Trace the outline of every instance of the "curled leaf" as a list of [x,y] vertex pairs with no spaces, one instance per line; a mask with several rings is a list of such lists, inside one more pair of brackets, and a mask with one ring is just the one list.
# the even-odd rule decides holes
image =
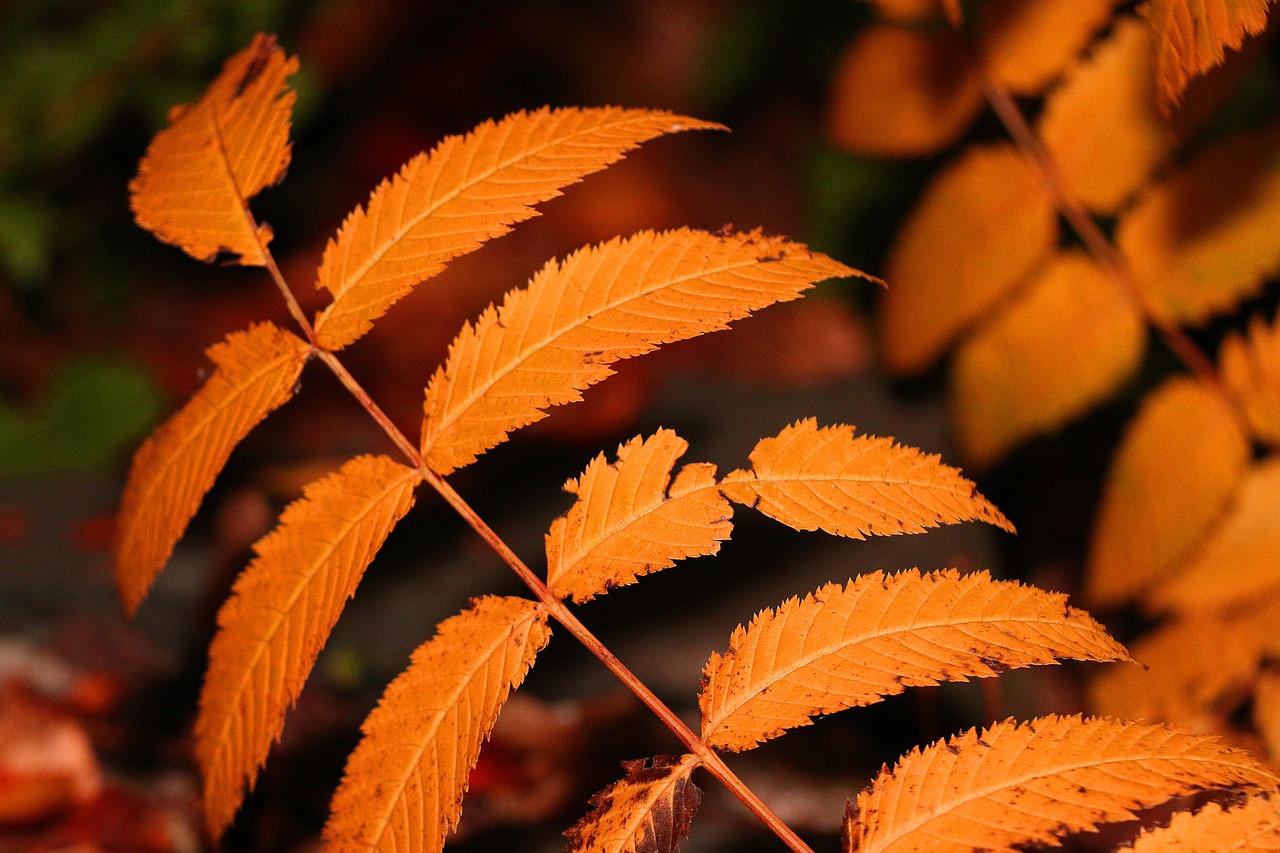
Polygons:
[[650,760],[627,761],[623,763],[626,776],[593,796],[590,801],[595,808],[564,834],[570,839],[567,850],[571,853],[675,853],[681,840],[688,834],[692,817],[701,800],[701,791],[688,778],[700,763],[696,756],[686,755],[682,757],[658,756]]

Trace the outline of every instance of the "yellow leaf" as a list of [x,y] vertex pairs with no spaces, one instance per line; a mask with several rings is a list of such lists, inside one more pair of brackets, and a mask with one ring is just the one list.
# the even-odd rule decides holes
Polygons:
[[1274,321],[1269,325],[1256,317],[1251,320],[1246,335],[1232,333],[1224,340],[1219,356],[1222,377],[1240,402],[1255,437],[1273,446],[1280,446],[1280,329]]
[[355,208],[326,248],[316,285],[331,292],[334,302],[315,319],[318,342],[328,349],[339,349],[361,337],[386,310],[419,283],[439,272],[448,262],[511,230],[512,225],[536,215],[534,205],[560,195],[561,189],[613,163],[642,142],[663,134],[685,130],[723,128],[716,124],[661,111],[610,108],[541,110],[511,114],[499,122],[486,121],[465,136],[447,136],[430,152],[417,155],[375,189],[365,206]]
[[549,587],[554,594],[583,602],[616,586],[633,583],[637,577],[670,567],[679,559],[716,553],[732,531],[732,507],[718,491],[714,465],[707,463],[686,464],[672,481],[673,466],[689,445],[672,431],[662,429],[646,440],[637,436],[618,449],[618,462],[609,465],[602,453],[591,462],[580,478],[567,481],[565,490],[579,496],[566,515],[553,522],[546,538]]
[[970,853],[977,848],[994,853],[1014,853],[1036,845],[1056,845],[1067,833],[1092,830],[1102,823],[1135,819],[1135,811],[1198,791],[1227,786],[1269,791],[1280,779],[1245,753],[1222,746],[1215,738],[1185,734],[1162,726],[1093,718],[1047,716],[1022,724],[1006,721],[910,752],[857,797],[857,819],[850,822],[846,850],[862,853],[925,851],[932,853]]
[[1260,131],[1239,134],[1207,150],[1146,192],[1136,205],[1119,220],[1116,243],[1130,263],[1150,312],[1172,322],[1198,324],[1257,293],[1265,280],[1280,271],[1280,242],[1274,239],[1280,227],[1280,127],[1269,127]]
[[415,650],[410,667],[393,681],[362,727],[363,737],[348,760],[343,781],[335,795],[323,838],[326,851],[382,851],[398,853],[439,853],[447,833],[456,827],[470,772],[505,700],[521,682],[550,635],[542,605],[521,598],[487,596],[473,601],[470,609],[441,623],[435,637]]
[[117,519],[115,551],[117,585],[128,613],[134,613],[234,448],[259,421],[290,398],[310,349],[305,342],[267,322],[233,333],[206,353],[216,367],[205,383],[186,405],[153,433],[134,456]]
[[204,806],[210,836],[219,838],[239,807],[246,786],[251,788],[273,742],[279,738],[287,708],[293,704],[342,609],[389,532],[410,508],[420,473],[383,457],[361,456],[345,464],[340,471],[305,487],[303,497],[286,508],[276,529],[255,545],[256,557],[239,577],[220,612],[195,728],[195,749],[204,784]]
[[1178,564],[1195,544],[1205,538],[1213,522],[1224,514],[1252,452],[1228,405],[1213,391],[1189,379],[1175,377],[1148,396],[1127,431],[1108,472],[1092,538],[1086,587],[1088,601],[1108,607],[1126,603]]
[[731,500],[752,507],[797,530],[816,530],[861,539],[868,535],[915,533],[943,524],[979,519],[1013,533],[1013,526],[957,469],[941,464],[940,457],[894,443],[892,439],[855,435],[853,426],[819,427],[812,417],[785,428],[775,437],[762,439],[751,453],[752,469],[732,471],[722,482],[722,492]]
[[569,838],[569,853],[674,853],[680,841],[688,834],[692,817],[701,799],[701,792],[688,778],[700,763],[696,756],[686,755],[682,757],[660,756],[653,759],[623,762],[626,777],[592,796],[590,803],[596,807],[564,834]]
[[984,103],[979,78],[958,35],[948,30],[925,32],[892,25],[872,24],[862,29],[844,51],[831,79],[827,123],[828,134],[834,144],[849,151],[877,156],[915,156],[935,153],[958,140],[976,117]]
[[1167,826],[1145,828],[1131,847],[1121,848],[1136,853],[1263,853],[1267,851],[1280,851],[1280,804],[1269,795],[1255,795],[1238,804],[1225,809],[1218,803],[1209,803],[1196,812],[1179,812],[1174,814]]
[[1073,67],[1064,83],[1048,97],[1039,122],[1039,133],[1051,155],[1069,194],[1091,212],[1111,216],[1169,160],[1174,148],[1173,139],[1156,105],[1153,39],[1150,29],[1134,18],[1121,18],[1110,36],[1099,45],[1089,59]]
[[989,0],[976,5],[975,14],[981,47],[992,75],[1014,93],[1024,95],[1040,94],[1089,42],[1094,34],[1110,20],[1115,0]]
[[1157,36],[1157,69],[1162,107],[1167,111],[1178,102],[1191,79],[1223,61],[1226,48],[1239,49],[1246,34],[1258,34],[1266,27],[1269,0],[1148,0],[1139,8]]
[[1027,291],[1014,298],[996,318],[962,343],[955,356],[951,381],[951,421],[962,458],[976,466],[988,466],[1026,438],[1061,427],[1111,395],[1138,367],[1146,341],[1145,324],[1112,278],[1080,250],[1071,250],[1057,255],[1036,273]]
[[155,136],[130,187],[132,209],[139,225],[198,259],[209,261],[222,252],[236,255],[238,264],[264,266],[264,251],[273,234],[266,224],[255,229],[247,211],[247,201],[264,188],[281,180],[290,161],[290,115],[296,95],[283,81],[298,69],[297,58],[288,59],[271,36],[257,34],[249,47],[230,58],[201,100],[170,111],[170,126]]
[[886,263],[887,287],[881,305],[885,365],[900,375],[926,370],[962,331],[984,316],[1047,257],[1058,239],[1057,215],[1053,201],[1018,152],[1009,144],[989,147],[971,146],[933,180],[897,235]]
[[549,262],[524,289],[509,292],[500,308],[489,307],[474,325],[468,323],[451,345],[448,360],[432,377],[426,395],[421,449],[431,468],[444,475],[475,460],[479,454],[503,441],[509,432],[547,417],[545,408],[580,400],[582,390],[612,375],[609,363],[649,352],[664,344],[728,327],[728,323],[767,305],[794,299],[819,280],[862,274],[801,245],[758,233],[722,235],[682,229],[663,233],[645,232],[573,253],[561,263]]
[[1189,611],[1224,608],[1247,602],[1280,585],[1280,485],[1280,459],[1272,458],[1258,465],[1245,476],[1232,501],[1231,509],[1190,556],[1188,563],[1179,567],[1147,594],[1146,603],[1154,609]]
[[737,627],[725,655],[713,654],[705,669],[700,700],[703,738],[712,747],[737,751],[750,748],[789,729],[811,724],[813,716],[871,704],[910,687],[993,676],[1011,668],[1056,663],[1059,658],[1102,661],[1130,660],[1127,651],[1085,612],[1066,606],[1066,597],[1009,581],[993,581],[985,571],[962,576],[953,570],[924,574],[912,569],[892,576],[877,571],[842,585],[829,584],[801,600],[791,599],[756,616],[749,628]]

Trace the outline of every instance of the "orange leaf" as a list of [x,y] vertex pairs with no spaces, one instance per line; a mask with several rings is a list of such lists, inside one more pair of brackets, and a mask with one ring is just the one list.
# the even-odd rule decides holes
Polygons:
[[1083,252],[1074,250],[1058,254],[1036,274],[1028,291],[1015,298],[992,322],[967,339],[956,352],[951,381],[951,418],[962,457],[979,466],[989,465],[1026,438],[1061,427],[1107,397],[1137,369],[1146,341],[1145,325],[1112,278]]
[[517,688],[550,636],[541,604],[519,598],[487,596],[473,600],[471,608],[441,623],[435,637],[415,650],[410,667],[393,681],[363,725],[363,737],[349,758],[324,833],[326,851],[394,851],[398,853],[438,853],[458,820],[470,770],[475,766],[481,747],[510,692]]
[[1274,446],[1280,446],[1280,329],[1274,321],[1269,325],[1256,316],[1250,322],[1246,335],[1231,333],[1223,342],[1219,357],[1223,381],[1230,387],[1242,406],[1254,436]]
[[1269,0],[1148,0],[1139,8],[1157,35],[1157,68],[1162,108],[1167,111],[1178,102],[1191,79],[1223,61],[1226,49],[1239,49],[1246,34],[1258,34],[1266,27]]
[[578,479],[568,480],[564,489],[579,496],[567,514],[553,522],[546,538],[549,586],[554,594],[584,602],[612,587],[633,583],[637,577],[667,568],[679,559],[716,553],[732,531],[732,507],[718,491],[714,464],[696,463],[684,466],[672,481],[672,472],[676,462],[689,445],[671,430],[660,430],[646,440],[638,436],[619,448],[617,463],[608,464],[602,454],[596,457]]
[[1249,853],[1280,850],[1280,804],[1266,795],[1251,796],[1242,803],[1225,809],[1219,803],[1209,803],[1195,813],[1175,812],[1167,826],[1144,829],[1131,847],[1122,848],[1137,853],[1228,853],[1234,851]]
[[940,457],[894,443],[892,439],[854,435],[854,427],[842,425],[820,428],[812,417],[785,428],[775,437],[762,439],[751,453],[752,469],[732,471],[722,482],[722,493],[731,500],[752,507],[797,530],[818,530],[859,539],[869,535],[916,533],[942,524],[979,519],[1013,533],[1013,525],[955,469],[940,463]]
[[421,451],[432,469],[444,475],[475,460],[479,454],[503,441],[509,432],[547,417],[544,408],[580,400],[582,390],[612,375],[609,363],[649,352],[661,345],[729,327],[728,323],[772,303],[795,299],[818,280],[862,274],[798,244],[756,233],[721,235],[682,229],[663,233],[644,232],[576,252],[560,263],[550,261],[525,289],[509,292],[500,308],[489,307],[474,325],[468,323],[452,344],[446,365],[436,371],[427,389]]
[[862,29],[846,49],[834,72],[827,118],[827,130],[834,144],[850,151],[878,156],[914,156],[931,154],[957,141],[976,117],[983,103],[979,80],[959,36],[948,30],[924,32],[897,26],[872,24]]
[[376,188],[365,206],[355,208],[326,247],[316,286],[329,290],[334,302],[315,319],[318,342],[328,349],[339,349],[361,337],[386,310],[419,283],[440,271],[450,260],[479,248],[485,241],[509,232],[513,224],[537,215],[533,205],[559,196],[561,189],[613,163],[639,144],[662,134],[685,130],[723,128],[716,124],[661,111],[610,108],[541,110],[511,114],[499,122],[486,121],[465,136],[447,136],[428,154],[419,154]]
[[259,421],[290,398],[310,349],[305,342],[267,322],[233,333],[206,353],[216,367],[200,390],[141,446],[134,456],[116,524],[116,579],[127,612],[134,613],[234,448]]
[[1054,78],[1060,74],[1091,39],[1111,18],[1115,0],[991,0],[977,5],[975,12],[981,47],[992,75],[1014,93],[1024,95],[1040,94]]
[[260,267],[266,263],[264,252],[273,235],[268,225],[255,226],[246,203],[262,189],[281,180],[290,161],[290,116],[296,95],[283,81],[298,69],[297,58],[288,59],[271,36],[257,34],[249,47],[230,58],[201,100],[170,111],[170,126],[155,136],[130,187],[132,208],[138,223],[163,241],[177,246],[199,260],[211,260],[220,253],[236,254],[238,264]]
[[1204,151],[1187,165],[1148,191],[1120,221],[1116,232],[1117,244],[1129,261],[1150,311],[1169,321],[1194,324],[1235,307],[1240,301],[1257,293],[1266,279],[1280,271],[1280,242],[1274,239],[1280,227],[1280,126],[1241,134]]
[[1153,38],[1149,28],[1133,18],[1121,18],[1112,33],[1087,60],[1074,67],[1064,83],[1048,97],[1038,130],[1060,173],[1068,193],[1095,214],[1114,214],[1170,158],[1175,144],[1159,112],[1155,95]]
[[255,545],[257,556],[235,582],[231,596],[220,611],[195,728],[195,746],[204,784],[204,806],[211,837],[219,837],[240,805],[246,785],[251,788],[273,742],[279,738],[287,708],[294,703],[316,659],[345,604],[386,537],[411,506],[419,472],[381,457],[361,456],[346,463],[341,470],[306,487],[302,497],[284,510],[276,529]]
[[725,655],[713,654],[705,669],[701,696],[703,739],[716,749],[746,750],[793,727],[810,725],[814,716],[871,704],[910,687],[994,676],[1010,668],[1056,663],[1059,658],[1102,661],[1130,660],[1128,652],[1085,612],[1066,606],[1066,596],[1007,581],[993,581],[985,571],[962,576],[954,570],[922,575],[915,569],[892,575],[876,571],[845,584],[829,584],[800,600],[791,598],[776,609],[762,611],[747,628],[737,627]]
[[[1272,665],[1256,673],[1253,695],[1252,722],[1266,744],[1268,752],[1273,761],[1280,752],[1280,675]],[[1275,849],[1280,850],[1280,844]]]
[[595,808],[564,834],[569,838],[568,852],[573,853],[673,853],[689,831],[691,819],[701,800],[701,791],[688,778],[700,763],[696,756],[686,755],[682,757],[658,756],[653,759],[622,762],[627,776],[593,796],[590,802]]
[[1221,745],[1215,738],[1185,734],[1165,727],[1095,718],[1047,716],[1021,725],[1009,720],[910,752],[858,796],[856,818],[847,823],[846,850],[867,853],[886,851],[928,850],[932,853],[969,853],[977,848],[995,853],[1012,853],[1037,845],[1055,845],[1068,833],[1095,829],[1100,823],[1136,819],[1134,812],[1192,792],[1229,786],[1268,791],[1280,779],[1245,753]]
[[1187,378],[1173,378],[1147,397],[1127,431],[1108,472],[1091,544],[1087,582],[1087,599],[1101,605],[1124,604],[1175,566],[1195,544],[1205,537],[1211,524],[1223,515],[1250,458],[1251,449],[1225,402],[1213,391]]
[[1054,203],[1016,149],[1008,145],[988,147],[970,147],[935,178],[898,233],[886,263],[887,288],[881,306],[885,365],[895,373],[916,373],[927,369],[961,332],[990,311],[1051,252],[1059,234]]

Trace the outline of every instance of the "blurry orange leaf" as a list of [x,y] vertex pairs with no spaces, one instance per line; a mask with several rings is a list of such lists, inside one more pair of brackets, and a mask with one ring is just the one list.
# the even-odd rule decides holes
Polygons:
[[1064,83],[1048,97],[1038,130],[1060,173],[1068,193],[1095,214],[1114,214],[1169,158],[1175,144],[1156,106],[1153,41],[1150,29],[1134,18],[1123,18],[1089,58],[1072,69]]
[[853,426],[842,425],[820,428],[812,417],[785,428],[775,437],[761,439],[750,455],[752,469],[731,471],[722,482],[722,492],[733,501],[746,505],[798,530],[822,530],[832,534],[861,539],[865,536],[920,532],[928,528],[959,521],[980,520],[1012,532],[1012,524],[956,469],[942,464],[939,457],[874,436],[855,436]]
[[1280,329],[1275,322],[1268,324],[1256,317],[1251,320],[1246,334],[1231,333],[1224,341],[1219,356],[1222,378],[1239,400],[1255,437],[1275,446],[1280,446]]
[[1280,586],[1280,479],[1280,459],[1273,458],[1259,464],[1245,476],[1227,514],[1214,529],[1203,536],[1188,564],[1179,566],[1146,596],[1146,603],[1154,608],[1193,611],[1222,608],[1256,599],[1259,594]]
[[989,465],[1026,438],[1061,427],[1110,395],[1138,366],[1146,340],[1145,325],[1112,278],[1081,251],[1073,250],[1057,255],[1035,275],[1028,291],[1014,298],[990,324],[982,327],[962,344],[955,355],[951,385],[951,418],[962,457],[979,466]]
[[[1252,722],[1267,745],[1270,756],[1274,761],[1280,754],[1280,674],[1272,667],[1267,667],[1257,674],[1253,694]],[[1280,851],[1280,843],[1274,848]],[[1280,842],[1279,833],[1276,841]],[[1280,833],[1280,826],[1276,829]]]
[[907,22],[924,20],[933,17],[937,17],[941,2],[945,2],[950,6],[950,0],[869,0],[870,4],[875,7],[879,16],[887,20]]
[[683,229],[660,233],[646,232],[580,250],[561,262],[550,261],[525,288],[509,292],[500,308],[489,307],[474,324],[467,324],[451,346],[447,363],[436,371],[427,388],[421,450],[431,468],[444,475],[475,460],[479,454],[505,440],[509,432],[547,417],[545,408],[581,400],[581,391],[611,375],[610,363],[652,351],[660,345],[727,328],[729,323],[769,304],[794,299],[817,282],[831,277],[861,274],[802,245],[755,233],[722,235]]
[[1204,853],[1211,851],[1250,853],[1280,850],[1280,803],[1265,794],[1247,798],[1243,803],[1224,808],[1218,803],[1209,803],[1196,812],[1178,812],[1173,815],[1167,826],[1144,829],[1131,847],[1122,848],[1137,853]]
[[660,430],[646,440],[638,436],[619,448],[617,463],[609,464],[602,453],[594,459],[580,478],[569,480],[564,488],[578,497],[566,515],[554,521],[546,538],[549,587],[554,594],[583,602],[613,587],[633,583],[637,577],[670,567],[677,559],[717,553],[732,531],[732,506],[718,491],[714,464],[689,463],[672,479],[673,466],[689,445],[671,430]]
[[1110,20],[1115,0],[991,0],[977,5],[975,12],[981,47],[992,75],[1015,94],[1032,95],[1041,93],[1052,80],[1059,75],[1100,29]]
[[310,350],[307,343],[267,322],[233,334],[206,352],[216,369],[186,405],[151,435],[135,454],[116,523],[116,580],[127,611],[134,613],[234,448],[260,420],[293,396],[294,387]]
[[204,808],[211,837],[218,839],[238,808],[246,786],[251,787],[273,741],[279,738],[287,708],[294,703],[339,614],[387,535],[412,505],[418,472],[383,457],[363,456],[350,461],[337,472],[306,487],[303,496],[285,509],[275,530],[254,545],[257,556],[237,579],[230,597],[220,611],[195,728],[195,749],[204,784]]
[[1266,26],[1269,0],[1148,0],[1139,8],[1157,35],[1157,68],[1161,103],[1166,112],[1178,101],[1191,79],[1223,61],[1226,48],[1239,49],[1246,35],[1260,33]]
[[363,725],[363,737],[349,758],[324,831],[325,849],[336,852],[439,853],[447,835],[457,824],[470,772],[505,700],[520,683],[550,636],[541,604],[519,598],[487,596],[473,600],[471,608],[439,624],[436,636],[415,651],[410,666],[393,681]]
[[619,160],[630,149],[661,134],[694,129],[709,129],[721,126],[666,112],[612,108],[543,110],[515,113],[498,122],[486,121],[465,136],[449,136],[428,153],[419,154],[375,189],[366,205],[354,209],[325,249],[317,286],[329,290],[334,302],[315,319],[319,344],[337,350],[360,338],[383,313],[417,284],[439,272],[450,260],[479,248],[486,240],[508,233],[513,225],[537,214],[534,205],[560,195],[561,189]]
[[1146,192],[1132,210],[1122,217],[1116,232],[1117,244],[1130,263],[1150,310],[1160,317],[1181,323],[1198,324],[1257,293],[1265,280],[1280,270],[1280,243],[1274,236],[1280,229],[1280,128],[1270,127],[1264,130],[1240,134],[1207,150]]
[[917,569],[890,575],[876,571],[845,584],[829,584],[800,600],[793,598],[756,616],[749,628],[737,627],[724,654],[713,654],[705,669],[700,699],[703,739],[716,749],[746,750],[793,727],[810,725],[814,716],[870,704],[911,687],[994,676],[1010,668],[1056,663],[1058,659],[1112,661],[1129,659],[1128,653],[1091,616],[1066,604],[1066,596],[1007,581],[993,581],[985,571],[962,576],[953,570],[921,575]]
[[987,147],[970,147],[934,179],[900,230],[886,262],[887,288],[881,306],[885,362],[890,371],[903,374],[923,372],[938,358],[955,337],[997,305],[1034,267],[1045,259],[1059,238],[1055,204],[1018,152],[1010,144]]
[[835,145],[854,152],[879,156],[914,156],[932,154],[957,141],[979,113],[983,102],[979,80],[958,35],[948,30],[925,32],[892,25],[873,24],[863,28],[845,50],[833,74],[827,120],[828,133]]
[[693,755],[680,757],[659,756],[651,760],[629,761],[622,763],[627,776],[593,796],[590,802],[595,808],[564,834],[570,839],[567,849],[571,853],[674,853],[682,839],[688,834],[692,817],[701,800],[701,792],[688,778],[700,763]]
[[1174,378],[1148,396],[1131,424],[1109,468],[1092,539],[1087,582],[1087,598],[1096,604],[1111,606],[1125,603],[1177,565],[1197,542],[1204,540],[1212,523],[1222,517],[1250,458],[1251,449],[1226,403],[1213,391],[1187,378]]
[[297,58],[288,59],[271,36],[257,34],[249,47],[230,58],[201,100],[171,110],[169,127],[155,136],[130,187],[132,209],[139,224],[164,241],[180,247],[195,258],[208,261],[221,253],[236,254],[238,264],[264,266],[264,252],[273,234],[265,224],[255,228],[246,203],[264,187],[280,182],[290,161],[290,116],[296,95],[283,81],[298,69]]
[[977,849],[1006,853],[1041,845],[1055,845],[1068,833],[1095,829],[1100,823],[1136,819],[1135,811],[1198,791],[1230,786],[1265,791],[1275,787],[1278,777],[1246,754],[1222,745],[1214,738],[1187,734],[1161,726],[1094,718],[1047,716],[1019,725],[1010,720],[911,751],[858,795],[856,816],[849,823],[845,850],[868,853],[892,850],[928,850],[932,853],[968,853]]

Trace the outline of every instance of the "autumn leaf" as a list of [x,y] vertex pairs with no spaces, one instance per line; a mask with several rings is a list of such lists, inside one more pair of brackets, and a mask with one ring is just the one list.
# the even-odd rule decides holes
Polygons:
[[993,579],[985,571],[962,576],[954,570],[921,575],[917,569],[893,575],[876,572],[841,585],[829,584],[800,600],[793,598],[758,615],[748,628],[736,628],[725,654],[713,654],[705,668],[700,698],[703,739],[712,747],[737,751],[750,748],[789,729],[811,724],[813,716],[870,704],[911,687],[993,676],[1010,668],[1056,663],[1059,658],[1102,661],[1130,660],[1127,651],[1085,612],[1066,606],[1066,596]]
[[1167,112],[1178,102],[1191,79],[1223,61],[1226,49],[1239,49],[1246,34],[1258,34],[1265,28],[1270,0],[1148,0],[1139,8],[1157,36],[1157,70],[1162,108]]
[[1242,803],[1224,808],[1220,803],[1208,803],[1197,812],[1175,812],[1167,826],[1145,828],[1132,845],[1121,848],[1139,853],[1257,853],[1280,850],[1280,805],[1269,795],[1250,796]]
[[1094,830],[1100,823],[1136,819],[1135,811],[1198,791],[1229,786],[1270,791],[1280,779],[1245,753],[1222,746],[1215,738],[1185,734],[1165,727],[1097,718],[1047,716],[1020,725],[1008,720],[909,752],[857,797],[857,818],[848,823],[847,851],[865,852],[927,850],[936,853],[967,853],[978,848],[996,853],[1013,853],[1037,845],[1056,845],[1067,833]]
[[115,555],[117,584],[127,612],[134,613],[236,445],[263,418],[291,397],[309,352],[307,343],[267,322],[230,335],[206,353],[216,367],[200,389],[187,404],[151,435],[135,454],[117,518]]
[[429,466],[444,475],[475,460],[479,454],[505,440],[509,432],[547,417],[544,408],[581,400],[581,391],[613,374],[608,364],[651,351],[660,345],[727,328],[729,323],[769,304],[794,299],[819,280],[862,274],[800,245],[758,233],[721,235],[683,229],[662,233],[646,232],[578,251],[559,263],[552,261],[537,274],[527,288],[510,292],[499,309],[491,307],[473,324],[467,324],[451,346],[447,363],[436,371],[427,388],[421,447]]
[[784,428],[777,436],[760,440],[750,455],[752,469],[733,471],[722,480],[721,491],[731,500],[752,507],[797,530],[818,530],[859,539],[872,535],[916,533],[938,525],[979,519],[1013,533],[1013,525],[956,469],[942,464],[939,457],[874,436],[855,436],[853,426],[819,427],[812,417]]
[[622,763],[627,776],[593,796],[590,802],[595,808],[564,834],[569,838],[569,853],[674,853],[682,839],[688,834],[692,817],[701,800],[701,791],[688,778],[700,763],[696,756],[686,755],[682,757],[659,756],[651,760],[629,761]]
[[1110,19],[1115,0],[989,0],[975,6],[976,28],[982,52],[992,75],[1013,93],[1024,95],[1038,94],[1071,63],[1075,56]]
[[1256,316],[1250,322],[1246,334],[1230,333],[1224,341],[1218,357],[1223,380],[1231,389],[1242,407],[1254,437],[1275,446],[1280,446],[1280,331],[1275,322],[1268,324]]
[[408,161],[395,176],[379,184],[364,206],[355,208],[326,247],[316,286],[330,292],[334,302],[315,319],[319,345],[336,350],[360,338],[383,313],[417,284],[436,274],[452,259],[476,249],[486,241],[509,232],[514,224],[536,215],[534,205],[559,196],[561,189],[619,160],[630,149],[661,134],[694,129],[724,129],[720,125],[662,111],[609,108],[548,110],[515,113],[498,122],[486,121],[465,136],[447,136],[435,148]]
[[255,226],[246,203],[261,190],[280,181],[290,161],[289,121],[296,94],[283,81],[298,69],[297,58],[287,58],[272,36],[257,34],[249,47],[230,58],[201,100],[170,110],[170,126],[155,136],[130,187],[130,204],[139,225],[198,259],[208,261],[223,253],[236,256],[237,264],[264,266],[266,247],[273,235],[268,225]]
[[470,609],[439,624],[435,637],[415,650],[410,666],[388,686],[379,704],[362,725],[363,737],[349,758],[323,835],[326,850],[399,853],[439,853],[447,835],[457,824],[469,774],[506,698],[520,683],[549,638],[545,612],[538,603],[518,598],[489,596],[474,600]]
[[284,510],[276,529],[255,545],[256,557],[239,577],[220,612],[195,728],[195,746],[204,786],[204,805],[210,836],[217,839],[229,824],[242,799],[245,786],[251,787],[273,741],[279,738],[287,708],[294,703],[344,605],[390,531],[411,507],[419,473],[384,457],[361,456],[345,464],[340,471],[306,487],[303,496]]
[[633,583],[640,576],[671,567],[676,560],[715,553],[732,532],[732,507],[718,491],[714,465],[699,462],[687,465],[672,479],[675,464],[689,445],[671,430],[659,430],[646,440],[638,436],[619,448],[617,463],[609,464],[602,454],[591,462],[580,478],[568,480],[564,488],[578,497],[566,515],[553,522],[546,538],[549,587],[554,594],[583,602],[613,587]]

